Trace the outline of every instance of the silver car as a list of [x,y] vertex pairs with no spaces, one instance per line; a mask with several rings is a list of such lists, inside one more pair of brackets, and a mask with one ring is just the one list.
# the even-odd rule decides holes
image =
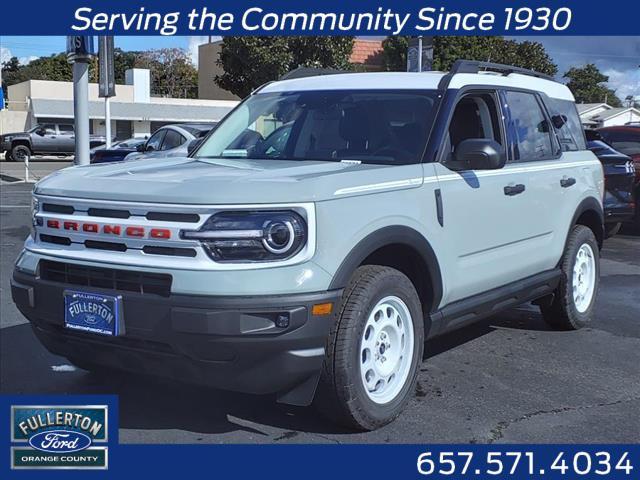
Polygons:
[[167,125],[160,128],[143,144],[138,147],[138,152],[134,152],[128,155],[124,160],[134,160],[165,157],[183,157],[188,155],[188,145],[195,140],[201,139],[217,124],[213,122],[211,123],[188,123],[171,125]]

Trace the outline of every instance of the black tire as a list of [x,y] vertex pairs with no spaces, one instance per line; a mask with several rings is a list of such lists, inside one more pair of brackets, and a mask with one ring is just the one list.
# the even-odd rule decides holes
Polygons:
[[620,230],[622,226],[622,222],[617,222],[619,223],[605,225],[605,238],[609,238],[615,236]]
[[[562,330],[573,330],[581,328],[589,324],[593,318],[595,301],[598,293],[600,268],[599,263],[599,248],[593,231],[584,225],[577,225],[571,230],[560,265],[562,275],[560,283],[555,292],[553,303],[540,305],[543,317],[550,326]],[[575,304],[573,291],[574,269],[578,252],[583,245],[588,245],[594,257],[595,263],[595,277],[593,291],[590,302],[584,311],[579,311]]]
[[5,154],[5,161],[14,161],[14,158],[12,156],[10,151],[6,151]]
[[[418,366],[422,360],[424,344],[424,331],[422,309],[418,295],[412,283],[404,274],[392,268],[372,265],[358,268],[345,289],[336,320],[327,340],[326,353],[324,364],[314,403],[320,412],[333,421],[349,428],[362,431],[377,429],[394,420],[401,412],[408,401],[415,388]],[[361,380],[360,365],[360,343],[368,317],[378,302],[384,298],[391,295],[396,296],[404,302],[410,313],[414,332],[413,356],[404,385],[394,398],[384,404],[377,403],[370,399]]]
[[29,147],[25,145],[17,145],[12,148],[11,155],[15,162],[16,161],[23,162],[31,157],[32,153]]

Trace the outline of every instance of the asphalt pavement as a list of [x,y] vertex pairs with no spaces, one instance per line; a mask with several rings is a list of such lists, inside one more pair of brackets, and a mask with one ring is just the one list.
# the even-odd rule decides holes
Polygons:
[[427,342],[415,394],[404,413],[393,423],[377,431],[365,433],[347,432],[318,416],[313,409],[277,405],[271,397],[257,397],[194,387],[164,380],[121,374],[102,376],[73,368],[65,359],[49,354],[37,341],[28,324],[11,302],[9,283],[12,266],[29,231],[30,184],[0,182],[0,393],[75,394],[118,394],[120,399],[120,441],[124,443],[391,443],[594,442],[639,442],[640,434],[640,236],[621,235],[608,240],[602,253],[601,286],[594,325],[576,332],[558,332],[548,329],[535,307],[525,306],[502,313],[478,324]]

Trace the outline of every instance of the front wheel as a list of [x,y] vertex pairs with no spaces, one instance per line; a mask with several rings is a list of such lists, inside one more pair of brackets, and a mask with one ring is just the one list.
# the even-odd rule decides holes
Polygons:
[[31,150],[25,145],[17,145],[12,148],[11,156],[14,160],[20,162],[24,162],[30,159],[31,155]]
[[581,225],[575,225],[570,233],[560,265],[562,272],[561,281],[555,292],[553,302],[547,305],[543,304],[541,308],[544,319],[547,323],[555,328],[565,330],[577,329],[589,324],[593,318],[595,302],[599,285],[599,249],[594,233],[588,227]]
[[424,330],[421,303],[412,282],[402,273],[392,268],[381,266],[364,266],[357,269],[345,291],[337,319],[328,339],[325,360],[315,402],[319,410],[332,420],[358,430],[373,430],[390,422],[400,414],[414,390],[418,366],[421,362],[424,344]]

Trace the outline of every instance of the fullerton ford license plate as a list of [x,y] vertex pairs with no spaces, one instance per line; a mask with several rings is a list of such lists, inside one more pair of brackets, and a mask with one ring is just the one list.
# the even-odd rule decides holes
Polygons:
[[121,297],[103,295],[85,292],[73,291],[64,291],[65,307],[65,327],[70,329],[111,336],[116,336],[120,334],[121,308]]

